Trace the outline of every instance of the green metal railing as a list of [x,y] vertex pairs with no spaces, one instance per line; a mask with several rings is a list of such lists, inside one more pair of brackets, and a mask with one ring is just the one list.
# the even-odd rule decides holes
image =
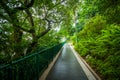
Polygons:
[[59,51],[64,44],[65,43],[61,43],[61,44],[55,46],[51,48],[37,52],[33,54],[26,56],[25,57],[15,61],[13,61],[9,64],[4,65],[0,66],[0,80],[39,80],[40,75],[42,74],[44,70],[48,67],[48,65],[52,60],[54,57]]

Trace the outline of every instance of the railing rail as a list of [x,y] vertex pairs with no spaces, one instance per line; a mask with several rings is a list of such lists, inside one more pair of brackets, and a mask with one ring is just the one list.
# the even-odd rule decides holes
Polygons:
[[54,57],[58,52],[64,44],[65,43],[61,43],[61,44],[55,46],[51,48],[47,49],[37,52],[33,53],[35,54],[28,55],[22,58],[15,61],[12,61],[11,63],[0,66],[0,80],[38,80],[40,76],[47,67],[50,62],[51,62]]

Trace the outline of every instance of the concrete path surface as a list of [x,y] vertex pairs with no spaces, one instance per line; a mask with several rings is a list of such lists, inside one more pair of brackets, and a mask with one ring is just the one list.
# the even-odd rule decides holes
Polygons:
[[46,80],[88,80],[88,79],[81,66],[78,62],[74,54],[73,53],[73,52],[69,44],[65,44],[63,50],[55,64],[52,68],[47,77],[46,76]]

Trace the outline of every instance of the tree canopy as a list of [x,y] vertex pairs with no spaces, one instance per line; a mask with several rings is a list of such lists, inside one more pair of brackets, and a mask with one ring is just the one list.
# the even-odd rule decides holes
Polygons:
[[[47,44],[49,44],[53,37],[54,41],[60,39],[56,36],[58,32],[56,29],[58,29],[63,25],[67,27],[72,23],[72,19],[74,14],[75,7],[76,9],[79,2],[78,0],[0,0],[0,35],[1,39],[0,49],[1,47],[0,51],[3,55],[5,54],[9,56],[11,58],[12,56],[16,58],[19,56],[26,55],[24,54],[30,53],[36,49],[37,47],[38,46],[42,44],[42,38],[44,36],[44,43],[47,47]],[[58,42],[56,43],[60,42],[58,41],[53,42],[53,43]],[[49,33],[49,34],[46,33],[50,32]]]
[[0,0],[0,63],[3,63],[8,62],[21,56],[27,55],[31,54],[38,49],[42,50],[41,49],[53,46],[59,43],[61,39],[65,39],[71,41],[75,47],[75,48],[80,54],[95,70],[100,76],[103,80],[119,80],[120,70],[120,64],[118,64],[120,61],[120,52],[119,48],[120,38],[119,39],[120,33],[120,0]]

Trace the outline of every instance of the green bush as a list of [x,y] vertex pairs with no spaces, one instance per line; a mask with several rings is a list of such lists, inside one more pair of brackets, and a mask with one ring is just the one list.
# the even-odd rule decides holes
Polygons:
[[85,25],[83,30],[80,33],[79,31],[78,37],[79,35],[79,40],[75,47],[75,49],[79,52],[81,56],[83,56],[86,60],[91,66],[93,68],[100,74],[103,79],[108,80],[119,80],[120,78],[119,79],[120,71],[120,63],[119,65],[120,59],[120,48],[119,50],[120,46],[120,26],[116,25],[109,25],[111,24],[108,25],[102,16],[96,15],[98,16],[96,16],[88,21]]

